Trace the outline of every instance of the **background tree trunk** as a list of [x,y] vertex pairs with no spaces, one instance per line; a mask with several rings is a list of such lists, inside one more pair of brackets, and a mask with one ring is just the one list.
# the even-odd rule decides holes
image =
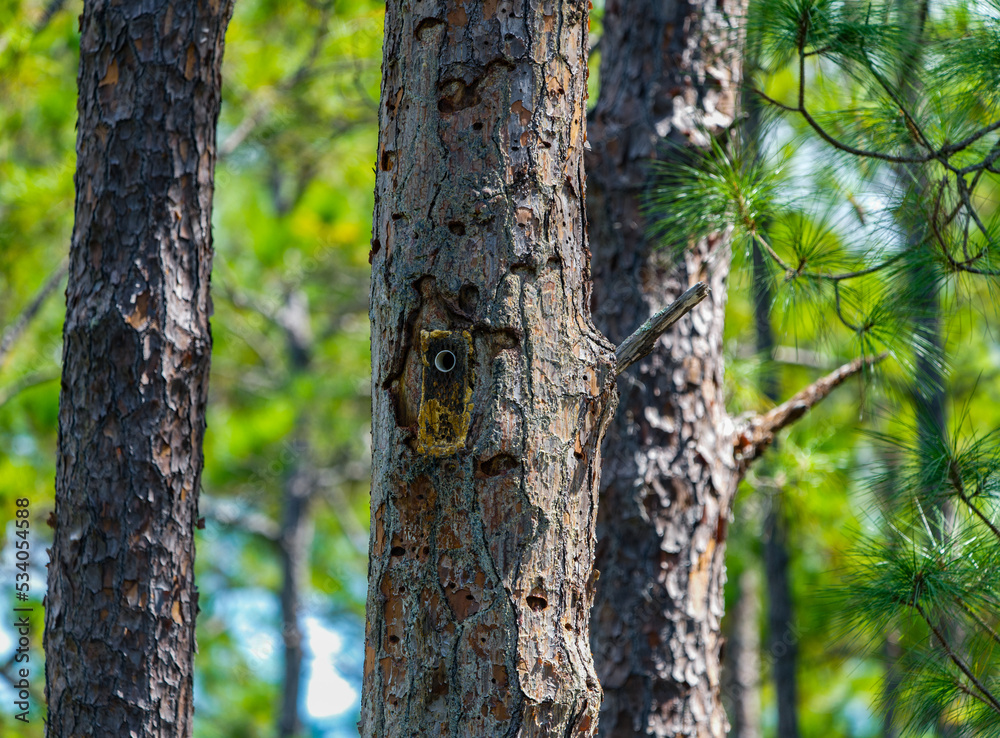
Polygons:
[[798,637],[794,625],[794,603],[791,592],[789,559],[788,528],[783,505],[784,490],[776,487],[765,492],[770,495],[770,507],[764,525],[764,560],[767,583],[768,613],[768,636],[767,643],[776,695],[778,724],[776,738],[799,738],[797,665],[798,661]]
[[[762,530],[765,579],[767,595],[767,652],[774,684],[777,706],[777,738],[799,738],[798,702],[798,637],[794,623],[795,607],[791,587],[790,552],[788,542],[789,523],[786,516],[784,490],[771,478],[757,489],[759,494],[768,498],[768,507]],[[772,297],[767,281],[755,284],[754,305],[758,356],[766,363],[771,360],[775,344],[770,322],[770,308]],[[779,380],[772,368],[764,371],[761,388],[765,396],[773,402],[779,399]],[[753,248],[755,274],[763,275],[765,267],[764,256],[756,243]]]
[[310,504],[316,492],[316,478],[310,464],[308,443],[299,437],[292,442],[294,456],[288,476],[283,485],[282,516],[278,545],[282,571],[281,612],[284,673],[278,723],[278,738],[293,738],[301,733],[300,705],[306,635],[303,631],[301,619],[304,598],[309,580],[309,550],[313,537],[313,524],[310,513]]
[[[791,589],[790,555],[784,491],[766,470],[762,470],[765,481],[758,489],[758,494],[768,497],[768,506],[762,533],[768,623],[767,650],[777,702],[777,738],[799,738],[798,701],[798,637],[794,623],[795,607]],[[771,320],[771,306],[774,298],[770,282],[766,277],[768,265],[759,244],[755,242],[752,248],[754,281],[753,300],[757,355],[762,362],[760,386],[762,392],[772,403],[777,403],[780,396],[780,378],[773,364],[775,343]],[[743,139],[746,150],[759,160],[763,147],[762,102],[756,94],[744,92],[743,107],[747,115]],[[748,49],[744,68],[749,78],[757,67],[760,53],[759,44],[754,44],[754,48]]]
[[367,629],[361,728],[362,736],[536,736],[593,735],[601,698],[588,640],[592,593],[599,441],[615,400],[612,349],[591,324],[583,194],[584,107],[586,94],[587,2],[392,2],[387,5],[372,253],[373,472]]
[[740,0],[688,2],[668,0],[608,1],[601,44],[601,93],[588,130],[593,150],[588,160],[588,212],[593,253],[595,322],[616,341],[698,279],[708,282],[713,294],[667,333],[656,352],[620,379],[621,405],[605,443],[597,563],[601,575],[595,607],[592,640],[598,672],[605,695],[600,724],[601,736],[723,736],[727,720],[720,698],[720,622],[723,614],[724,552],[730,505],[738,477],[732,442],[732,424],[724,410],[722,335],[730,257],[726,234],[691,245],[677,260],[650,241],[639,198],[651,181],[649,163],[662,154],[657,145],[664,136],[681,145],[702,146],[734,121],[741,67],[737,33],[746,7]]
[[761,604],[759,576],[755,568],[744,570],[738,581],[737,599],[727,615],[728,628],[723,668],[724,692],[731,721],[730,738],[761,738],[761,665],[760,618]]
[[94,735],[189,736],[192,728],[192,678],[197,600],[193,577],[194,540],[211,343],[210,331],[211,211],[223,40],[232,5],[227,0],[200,4],[120,2],[87,0],[81,20],[75,225],[71,247],[60,405],[54,544],[51,552],[46,617],[48,736]]
[[[940,272],[938,266],[929,260],[914,260],[909,275],[916,332],[924,344],[923,350],[916,351],[912,394],[918,450],[922,459],[938,458],[940,440],[948,437],[946,422],[946,378],[943,371],[944,341],[941,326]],[[920,97],[923,42],[929,17],[929,0],[897,0],[897,8],[911,48],[904,55],[898,74],[898,86],[909,111],[916,110]],[[901,656],[897,633],[888,631],[883,648],[886,671],[884,682],[884,732],[890,736],[899,731],[894,722],[902,673],[898,661]],[[926,216],[901,209],[898,217],[908,248],[918,254],[925,249],[930,236]],[[908,197],[917,202],[929,201],[927,175],[920,165],[898,165],[897,176]],[[930,512],[930,524],[935,536],[943,541],[951,537],[955,511],[951,500],[942,499],[937,510]],[[960,732],[949,717],[942,715],[937,720],[936,734],[945,738],[952,738]],[[955,620],[945,619],[939,626],[954,639]]]
[[[308,437],[308,417],[304,412],[296,420],[292,435],[289,468],[282,486],[282,515],[277,541],[282,571],[282,580],[280,593],[284,674],[277,732],[279,738],[293,738],[301,733],[300,705],[302,689],[303,666],[307,638],[301,623],[304,597],[308,594],[310,549],[313,541],[314,529],[311,509],[319,486]],[[277,319],[285,334],[288,365],[292,382],[305,376],[311,362],[314,346],[307,295],[300,290],[287,295],[283,308],[278,312]]]

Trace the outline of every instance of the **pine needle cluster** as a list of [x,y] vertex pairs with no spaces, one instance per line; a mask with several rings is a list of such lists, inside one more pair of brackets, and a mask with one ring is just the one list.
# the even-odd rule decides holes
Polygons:
[[895,666],[904,676],[886,709],[892,709],[897,726],[913,736],[944,728],[949,736],[1000,736],[1000,494],[1000,433],[955,435],[922,433],[914,427],[909,444],[887,434],[879,437],[892,461],[870,479],[872,488],[878,492],[880,515],[875,529],[856,549],[842,607],[845,619],[856,633],[865,633],[877,641],[889,633],[902,645],[902,660]]
[[[931,350],[920,329],[919,299],[933,283],[959,284],[970,275],[980,276],[995,290],[1000,270],[1000,25],[990,12],[948,13],[916,42],[896,3],[862,3],[825,0],[781,0],[757,4],[749,19],[749,44],[757,48],[756,73],[747,82],[746,94],[762,107],[764,146],[743,144],[732,131],[701,153],[679,148],[657,166],[657,184],[646,203],[662,241],[681,247],[712,232],[730,230],[745,255],[756,245],[767,257],[765,273],[753,277],[770,282],[770,291],[785,308],[826,301],[866,355],[886,351],[908,366],[914,356]],[[974,6],[1000,14],[1000,1]]]

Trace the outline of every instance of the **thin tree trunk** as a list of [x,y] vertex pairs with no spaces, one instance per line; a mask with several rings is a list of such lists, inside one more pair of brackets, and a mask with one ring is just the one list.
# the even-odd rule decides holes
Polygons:
[[[942,343],[937,269],[931,262],[919,261],[912,268],[910,277],[913,284],[914,308],[918,311],[916,323],[920,336],[926,343],[927,350],[916,352],[914,379],[914,402],[917,412],[917,428],[919,441],[924,444],[929,439],[935,439],[945,432],[945,402],[944,379],[940,365]],[[922,62],[922,42],[929,10],[929,0],[898,0],[898,12],[902,15],[912,46],[901,64],[898,79],[902,98],[912,109],[917,103],[920,84],[919,69]],[[920,215],[903,211],[899,218],[909,248],[918,252],[929,236],[926,220]],[[901,165],[896,168],[900,186],[912,188],[911,199],[921,203],[928,188],[925,173],[919,165]],[[931,440],[931,448],[924,446],[919,450],[932,454],[936,453]]]
[[[318,487],[307,438],[307,412],[302,412],[296,422],[287,476],[283,484],[282,519],[277,540],[282,569],[281,609],[284,675],[278,725],[278,738],[292,738],[300,734],[302,727],[300,710],[304,640],[301,619],[302,602],[309,582],[309,554],[314,531],[310,508]],[[285,333],[291,381],[295,381],[308,370],[314,348],[307,296],[298,290],[289,295],[277,318]]]
[[284,676],[282,688],[282,699],[278,725],[279,738],[292,738],[300,734],[302,727],[299,710],[304,646],[301,618],[302,599],[308,581],[309,549],[314,535],[309,509],[316,482],[309,466],[307,444],[299,440],[293,446],[295,455],[289,475],[284,485],[283,512],[279,541],[279,548],[282,567],[281,611],[282,617],[282,636],[284,656]]
[[798,637],[794,628],[794,609],[789,578],[789,552],[787,542],[787,523],[784,518],[782,501],[783,491],[775,488],[772,492],[771,508],[764,525],[764,554],[768,599],[768,649],[772,662],[772,671],[777,701],[778,725],[777,738],[799,738],[797,665],[798,659]]
[[372,253],[373,469],[369,586],[361,732],[362,736],[586,736],[595,733],[601,696],[587,639],[592,598],[599,439],[615,403],[613,349],[591,324],[583,204],[584,103],[586,94],[587,2],[524,3],[444,1],[427,5],[393,0],[387,5]]
[[899,734],[896,723],[896,712],[899,706],[899,693],[902,686],[902,675],[898,662],[902,655],[902,650],[899,643],[899,632],[891,629],[886,635],[882,653],[886,672],[882,691],[883,705],[883,711],[882,734],[883,738],[896,738]]
[[192,728],[192,676],[197,606],[193,558],[210,353],[211,210],[223,40],[232,5],[226,0],[204,4],[86,1],[81,19],[76,219],[71,246],[60,405],[54,542],[49,570],[45,639],[49,736],[102,735],[189,736]]
[[658,144],[663,135],[680,144],[705,145],[707,132],[716,135],[734,121],[741,65],[737,30],[746,7],[740,2],[675,2],[671,0],[608,1],[601,44],[601,94],[591,119],[588,208],[593,253],[595,321],[615,341],[697,279],[708,282],[713,294],[668,333],[656,351],[620,380],[621,406],[605,443],[597,567],[602,571],[594,613],[593,648],[605,696],[601,714],[601,736],[723,736],[727,721],[720,694],[720,661],[725,539],[738,470],[733,453],[731,424],[724,410],[722,335],[730,257],[726,234],[691,245],[677,260],[649,240],[646,220],[640,211],[641,195],[650,182],[649,163],[659,157]]
[[[928,261],[918,261],[912,266],[910,275],[918,335],[925,345],[924,350],[916,352],[915,363],[913,400],[916,412],[917,435],[922,457],[934,457],[937,453],[936,442],[945,432],[945,380],[940,363],[943,352],[943,339],[941,331],[939,276],[936,266]],[[922,42],[929,10],[929,0],[899,0],[898,10],[910,24],[908,30],[912,47],[900,67],[899,82],[903,99],[913,109],[918,99],[920,82],[919,69],[922,62]],[[909,248],[919,253],[929,236],[926,219],[920,214],[903,211],[899,219]],[[911,188],[911,199],[921,203],[928,188],[925,172],[917,165],[900,165],[896,171],[901,186]],[[954,512],[946,501],[941,507],[945,524]]]
[[[943,352],[938,267],[929,261],[917,261],[911,268],[910,278],[917,336],[924,342],[923,350],[916,352],[913,393],[918,451],[921,459],[935,459],[939,452],[939,439],[947,436],[945,380],[940,363]],[[898,77],[902,99],[914,110],[918,99],[921,82],[919,72],[923,59],[922,43],[929,12],[929,0],[899,0],[898,8],[903,26],[908,31],[911,48],[901,65]],[[885,693],[886,725],[893,730],[889,720],[898,703],[899,668],[893,656],[900,650],[894,632],[886,635],[884,650],[886,661]],[[926,220],[921,214],[903,212],[900,219],[908,247],[915,251],[921,250],[929,236]],[[901,165],[896,173],[901,185],[911,188],[910,198],[918,202],[923,201],[929,189],[925,173],[919,165]],[[943,541],[951,536],[955,509],[950,500],[943,500],[931,516],[930,523],[934,536]],[[957,735],[957,730],[946,715],[940,715],[936,727],[937,735],[947,738]],[[946,634],[958,627],[956,620],[946,617],[938,625]],[[937,491],[929,491],[928,498],[933,497]]]
[[760,693],[761,651],[759,624],[761,601],[759,590],[759,576],[753,568],[745,570],[739,580],[737,601],[726,618],[731,630],[727,637],[724,670],[725,689],[731,721],[730,738],[761,738],[761,697]]
[[[788,537],[788,525],[784,510],[784,492],[772,482],[759,491],[769,495],[770,503],[763,527],[763,547],[768,616],[768,652],[777,701],[777,738],[799,738],[798,702],[798,641],[794,621],[794,602],[791,594]],[[756,242],[753,247],[754,274],[758,277],[754,285],[754,306],[757,352],[766,362],[771,359],[775,344],[770,318],[772,295],[769,282],[765,278],[765,256]],[[753,137],[751,146],[757,147],[761,133],[759,122],[760,114],[759,103],[754,95],[748,102],[748,138]],[[766,363],[761,382],[763,394],[774,403],[779,397],[779,380],[774,370]]]

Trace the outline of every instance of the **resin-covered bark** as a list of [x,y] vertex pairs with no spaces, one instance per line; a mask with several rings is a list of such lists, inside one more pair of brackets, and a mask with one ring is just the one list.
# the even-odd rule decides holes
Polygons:
[[720,661],[726,530],[739,471],[734,456],[732,423],[724,410],[722,337],[730,257],[726,234],[691,245],[679,255],[650,241],[647,222],[640,211],[642,191],[651,184],[650,162],[663,156],[662,136],[681,146],[702,146],[734,121],[740,68],[737,30],[745,10],[741,2],[675,2],[671,0],[608,1],[601,44],[601,94],[590,123],[588,215],[593,253],[595,322],[616,342],[697,280],[707,281],[712,295],[667,333],[655,352],[620,378],[621,404],[604,446],[597,568],[601,571],[593,622],[593,650],[605,697],[601,715],[601,736],[723,736],[727,723],[720,697]]
[[587,638],[594,580],[592,568],[599,438],[614,405],[613,350],[591,324],[589,310],[583,167],[587,2],[536,3],[393,0],[387,6],[372,253],[373,473],[366,651],[361,728],[362,736],[585,736],[594,734],[601,697]]
[[192,577],[210,351],[211,208],[223,38],[232,3],[148,3],[87,0],[81,19],[75,226],[71,246],[60,404],[54,544],[51,553],[46,614],[48,736],[189,736],[192,728],[192,682],[197,594]]

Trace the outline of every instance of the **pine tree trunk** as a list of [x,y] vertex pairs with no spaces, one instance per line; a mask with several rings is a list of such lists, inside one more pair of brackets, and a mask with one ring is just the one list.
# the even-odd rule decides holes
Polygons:
[[202,4],[119,2],[87,0],[81,20],[75,226],[71,246],[60,405],[54,542],[49,571],[45,639],[49,736],[109,735],[189,737],[192,727],[192,681],[197,595],[193,580],[194,528],[196,524],[210,350],[211,210],[223,40],[232,5],[226,0]]
[[361,732],[362,736],[586,736],[594,734],[601,697],[588,642],[592,598],[599,441],[615,400],[612,348],[590,323],[584,200],[584,109],[586,92],[587,4],[584,0],[532,3],[393,0],[387,5],[372,253],[373,470],[369,586]]
[[640,204],[662,136],[686,146],[707,144],[699,125],[716,135],[734,120],[741,65],[737,31],[746,7],[742,1],[608,0],[601,50],[601,94],[590,124],[588,215],[593,253],[595,322],[613,340],[618,340],[697,280],[707,281],[713,294],[669,331],[652,355],[620,378],[621,404],[604,447],[597,567],[601,572],[595,607],[592,639],[598,672],[605,695],[600,724],[601,736],[724,736],[727,718],[720,697],[720,659],[726,529],[739,472],[733,456],[732,425],[724,410],[722,335],[730,257],[726,234],[691,245],[678,260],[649,240]]
[[308,445],[300,436],[303,424],[301,417],[298,423],[297,436],[292,445],[294,455],[288,477],[283,484],[282,519],[278,543],[282,574],[282,584],[280,593],[284,673],[277,735],[281,738],[292,738],[301,734],[302,726],[300,718],[301,687],[306,635],[303,631],[301,620],[303,601],[308,592],[309,570],[309,549],[313,539],[313,523],[310,513],[310,503],[315,491],[316,483],[310,466]]
[[[768,651],[777,704],[777,738],[799,738],[798,700],[798,638],[794,623],[795,606],[791,589],[790,556],[784,493],[765,468],[757,493],[769,497],[770,506],[763,525],[763,552],[767,597]],[[756,283],[753,295],[757,354],[765,362],[771,359],[775,345],[770,315],[773,296],[769,282],[762,279]],[[753,99],[747,103],[748,121],[747,136],[754,139],[747,145],[756,147],[761,133],[759,100]],[[761,392],[774,403],[779,399],[779,378],[773,368],[762,369]],[[753,245],[754,275],[764,275],[766,267],[765,256],[758,244]]]
[[771,491],[772,505],[764,525],[764,555],[768,597],[768,652],[772,660],[772,672],[777,703],[777,738],[799,738],[797,665],[798,661],[798,637],[794,627],[794,604],[792,597],[790,580],[789,551],[787,539],[788,524],[784,518],[783,490],[775,489]]
[[761,738],[761,698],[760,689],[761,667],[760,619],[761,603],[759,580],[756,568],[745,570],[738,581],[737,598],[727,617],[728,632],[725,650],[724,678],[724,692],[731,721],[730,738]]
[[[310,566],[310,550],[314,535],[311,504],[317,492],[318,483],[308,440],[308,413],[302,412],[296,420],[292,435],[288,473],[282,488],[282,516],[277,542],[282,571],[282,580],[280,593],[284,674],[277,729],[278,738],[292,738],[301,734],[300,706],[306,635],[303,631],[301,615],[308,590]],[[309,368],[314,348],[307,296],[302,292],[292,292],[277,316],[285,334],[291,383],[304,376]]]
[[[941,325],[941,278],[939,266],[930,261],[915,261],[910,268],[909,278],[916,335],[925,347],[915,355],[912,398],[916,419],[915,431],[919,456],[927,464],[933,464],[939,452],[938,441],[947,437],[946,378],[942,369],[944,338]],[[920,71],[923,64],[923,44],[930,7],[929,0],[897,0],[897,9],[911,45],[904,57],[898,75],[899,93],[910,111],[917,111],[921,81]],[[894,653],[900,651],[895,632],[887,632],[884,647],[886,670],[884,682],[886,733],[895,732],[891,717],[897,707],[900,676]],[[927,173],[921,165],[897,166],[898,185],[908,191],[906,196],[916,202],[928,201],[932,187],[927,180]],[[921,214],[900,210],[898,219],[904,233],[907,247],[915,252],[925,249],[930,238],[927,219]],[[941,497],[938,509],[929,513],[933,538],[943,541],[952,536],[955,512],[952,500]],[[938,715],[935,734],[944,738],[955,738],[960,731],[949,715]],[[958,623],[946,615],[938,625],[951,642],[963,640],[953,635]],[[936,490],[927,489],[928,500],[936,497]],[[938,657],[947,660],[943,653]]]

